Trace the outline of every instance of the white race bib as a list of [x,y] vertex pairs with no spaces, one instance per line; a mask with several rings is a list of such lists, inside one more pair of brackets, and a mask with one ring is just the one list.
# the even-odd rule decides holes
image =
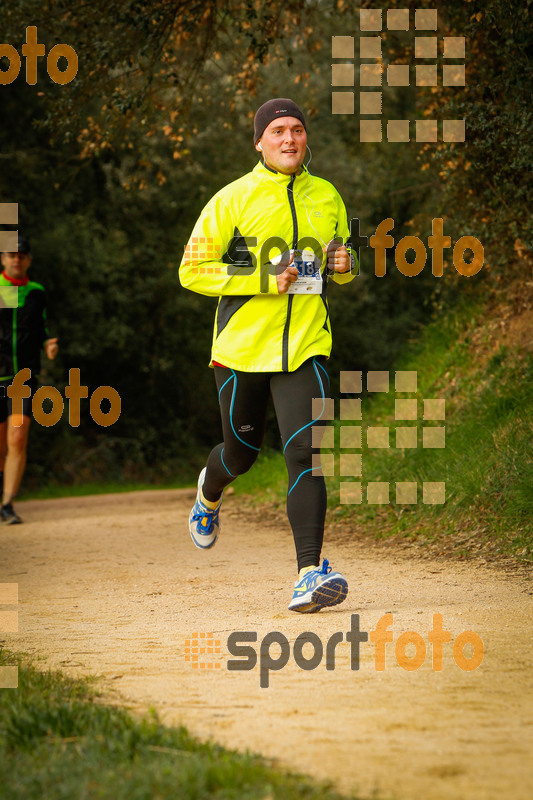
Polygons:
[[291,265],[298,268],[299,275],[296,281],[289,285],[288,294],[321,294],[323,285],[321,270],[321,260],[315,256],[314,252],[307,250],[291,250],[293,257],[293,261]]

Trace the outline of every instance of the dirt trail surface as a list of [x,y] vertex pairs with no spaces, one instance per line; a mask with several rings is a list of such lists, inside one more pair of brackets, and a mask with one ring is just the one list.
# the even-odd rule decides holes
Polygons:
[[[331,533],[323,552],[348,578],[350,589],[346,603],[313,616],[288,612],[295,567],[292,537],[288,525],[245,512],[235,497],[225,499],[220,540],[212,551],[198,552],[190,541],[186,522],[195,492],[179,490],[17,503],[25,525],[1,527],[0,582],[19,584],[19,632],[0,636],[8,647],[45,658],[41,663],[74,675],[97,674],[105,695],[137,711],[155,707],[166,724],[182,723],[200,737],[211,738],[227,746],[259,752],[283,766],[334,782],[341,789],[409,800],[532,798],[533,725],[531,673],[533,603],[530,582],[499,567],[441,560],[420,560],[392,548],[379,548],[355,538],[338,542]],[[294,661],[292,647],[298,634],[313,630],[325,644],[332,634],[350,630],[351,614],[360,614],[361,630],[371,631],[384,613],[392,612],[394,640],[404,631],[417,631],[427,643],[427,659],[417,671],[406,671],[396,662],[394,642],[386,645],[386,670],[375,671],[373,642],[362,643],[360,671],[350,669],[350,645],[345,639],[336,647],[335,670],[326,670],[326,655],[314,670],[303,671]],[[228,671],[227,637],[232,631],[256,631],[258,655],[262,638],[271,631],[280,631],[291,643],[291,657],[284,669],[270,673],[269,688],[260,688],[259,665],[248,671]],[[443,670],[433,671],[428,636],[434,613],[441,613],[453,640],[464,630],[473,630],[484,640],[484,662],[474,671],[462,671],[454,661],[451,644],[444,644]],[[200,632],[211,632],[221,641],[221,653],[199,657],[220,667],[193,668],[184,657],[186,639]],[[272,657],[280,655],[279,647],[272,646]],[[312,656],[310,643],[302,653]]]

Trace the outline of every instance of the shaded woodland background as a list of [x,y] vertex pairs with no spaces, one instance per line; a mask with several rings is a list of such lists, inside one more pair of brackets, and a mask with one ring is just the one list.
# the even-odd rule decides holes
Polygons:
[[[387,277],[374,278],[371,253],[362,251],[362,274],[342,291],[333,287],[330,297],[335,349],[329,366],[334,383],[340,369],[389,369],[423,325],[467,296],[496,290],[522,271],[531,246],[532,70],[531,0],[360,3],[281,0],[267,2],[156,0],[147,4],[131,0],[83,3],[23,0],[0,9],[1,41],[21,49],[27,25],[37,25],[39,42],[71,44],[79,56],[79,73],[69,86],[56,86],[49,78],[42,58],[37,86],[27,86],[23,68],[14,83],[0,87],[0,201],[19,203],[20,229],[31,239],[34,259],[30,275],[47,287],[51,332],[60,337],[60,358],[43,364],[42,383],[64,388],[70,367],[78,367],[90,393],[99,385],[115,386],[122,398],[122,418],[108,430],[95,425],[84,402],[80,428],[69,427],[67,412],[54,428],[33,427],[25,486],[98,480],[166,482],[190,477],[220,433],[213,374],[207,367],[216,301],[181,289],[176,272],[191,229],[203,205],[216,190],[253,167],[258,157],[251,144],[255,108],[272,96],[291,96],[307,114],[312,173],[331,179],[345,200],[349,217],[359,217],[363,235],[371,236],[380,220],[393,216],[395,241],[410,233],[428,240],[432,217],[442,217],[453,244],[461,235],[475,235],[485,246],[486,266],[474,279],[457,276],[449,258],[443,279],[431,276],[430,257],[422,275],[408,280],[395,269],[391,255]],[[467,118],[467,141],[463,144],[360,144],[357,117],[331,115],[331,35],[358,35],[359,8],[407,8],[439,8],[439,35],[467,36],[465,88],[386,89],[384,118]],[[388,33],[384,40],[384,64],[414,62],[407,35]],[[277,431],[271,426],[268,445],[277,447]]]

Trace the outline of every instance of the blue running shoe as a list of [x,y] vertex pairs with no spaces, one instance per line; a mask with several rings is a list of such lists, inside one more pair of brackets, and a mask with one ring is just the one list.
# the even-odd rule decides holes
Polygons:
[[200,474],[198,481],[197,499],[189,517],[189,527],[191,536],[194,543],[199,549],[207,549],[212,547],[216,542],[220,530],[219,513],[222,501],[221,499],[216,509],[210,509],[203,505],[200,498],[200,491],[205,479],[206,468],[204,468]]
[[288,608],[293,611],[304,613],[314,613],[327,606],[332,606],[343,602],[348,592],[348,584],[343,575],[337,572],[333,572],[327,559],[323,559],[322,569],[317,568],[309,571],[300,579],[296,581],[293,596]]

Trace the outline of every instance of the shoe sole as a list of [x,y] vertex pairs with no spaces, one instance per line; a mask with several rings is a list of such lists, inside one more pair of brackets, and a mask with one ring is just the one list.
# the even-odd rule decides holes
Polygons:
[[340,576],[322,582],[313,592],[311,602],[315,603],[320,607],[327,607],[336,605],[341,603],[345,600],[348,593],[348,585],[346,579]]
[[[193,524],[191,519],[192,515],[192,510],[189,516],[189,530],[192,541],[197,548],[203,550],[212,548],[216,543],[220,530],[220,524],[218,525],[218,529],[214,536],[214,539],[210,542],[206,544],[202,544],[197,541],[191,529]],[[203,483],[206,471],[206,467],[204,467],[199,476],[197,487],[197,500],[199,500],[200,492],[200,488]],[[205,534],[205,535],[206,539],[214,534]],[[204,535],[204,534],[196,534],[197,536]]]
[[309,603],[299,606],[293,607],[289,607],[289,610],[300,613],[315,613],[319,611],[323,607],[315,603]]
[[314,589],[312,594],[300,606],[293,606],[289,605],[289,610],[301,613],[315,613],[324,607],[328,607],[342,603],[346,598],[348,591],[348,585],[346,579],[340,575],[335,575],[326,580]]

